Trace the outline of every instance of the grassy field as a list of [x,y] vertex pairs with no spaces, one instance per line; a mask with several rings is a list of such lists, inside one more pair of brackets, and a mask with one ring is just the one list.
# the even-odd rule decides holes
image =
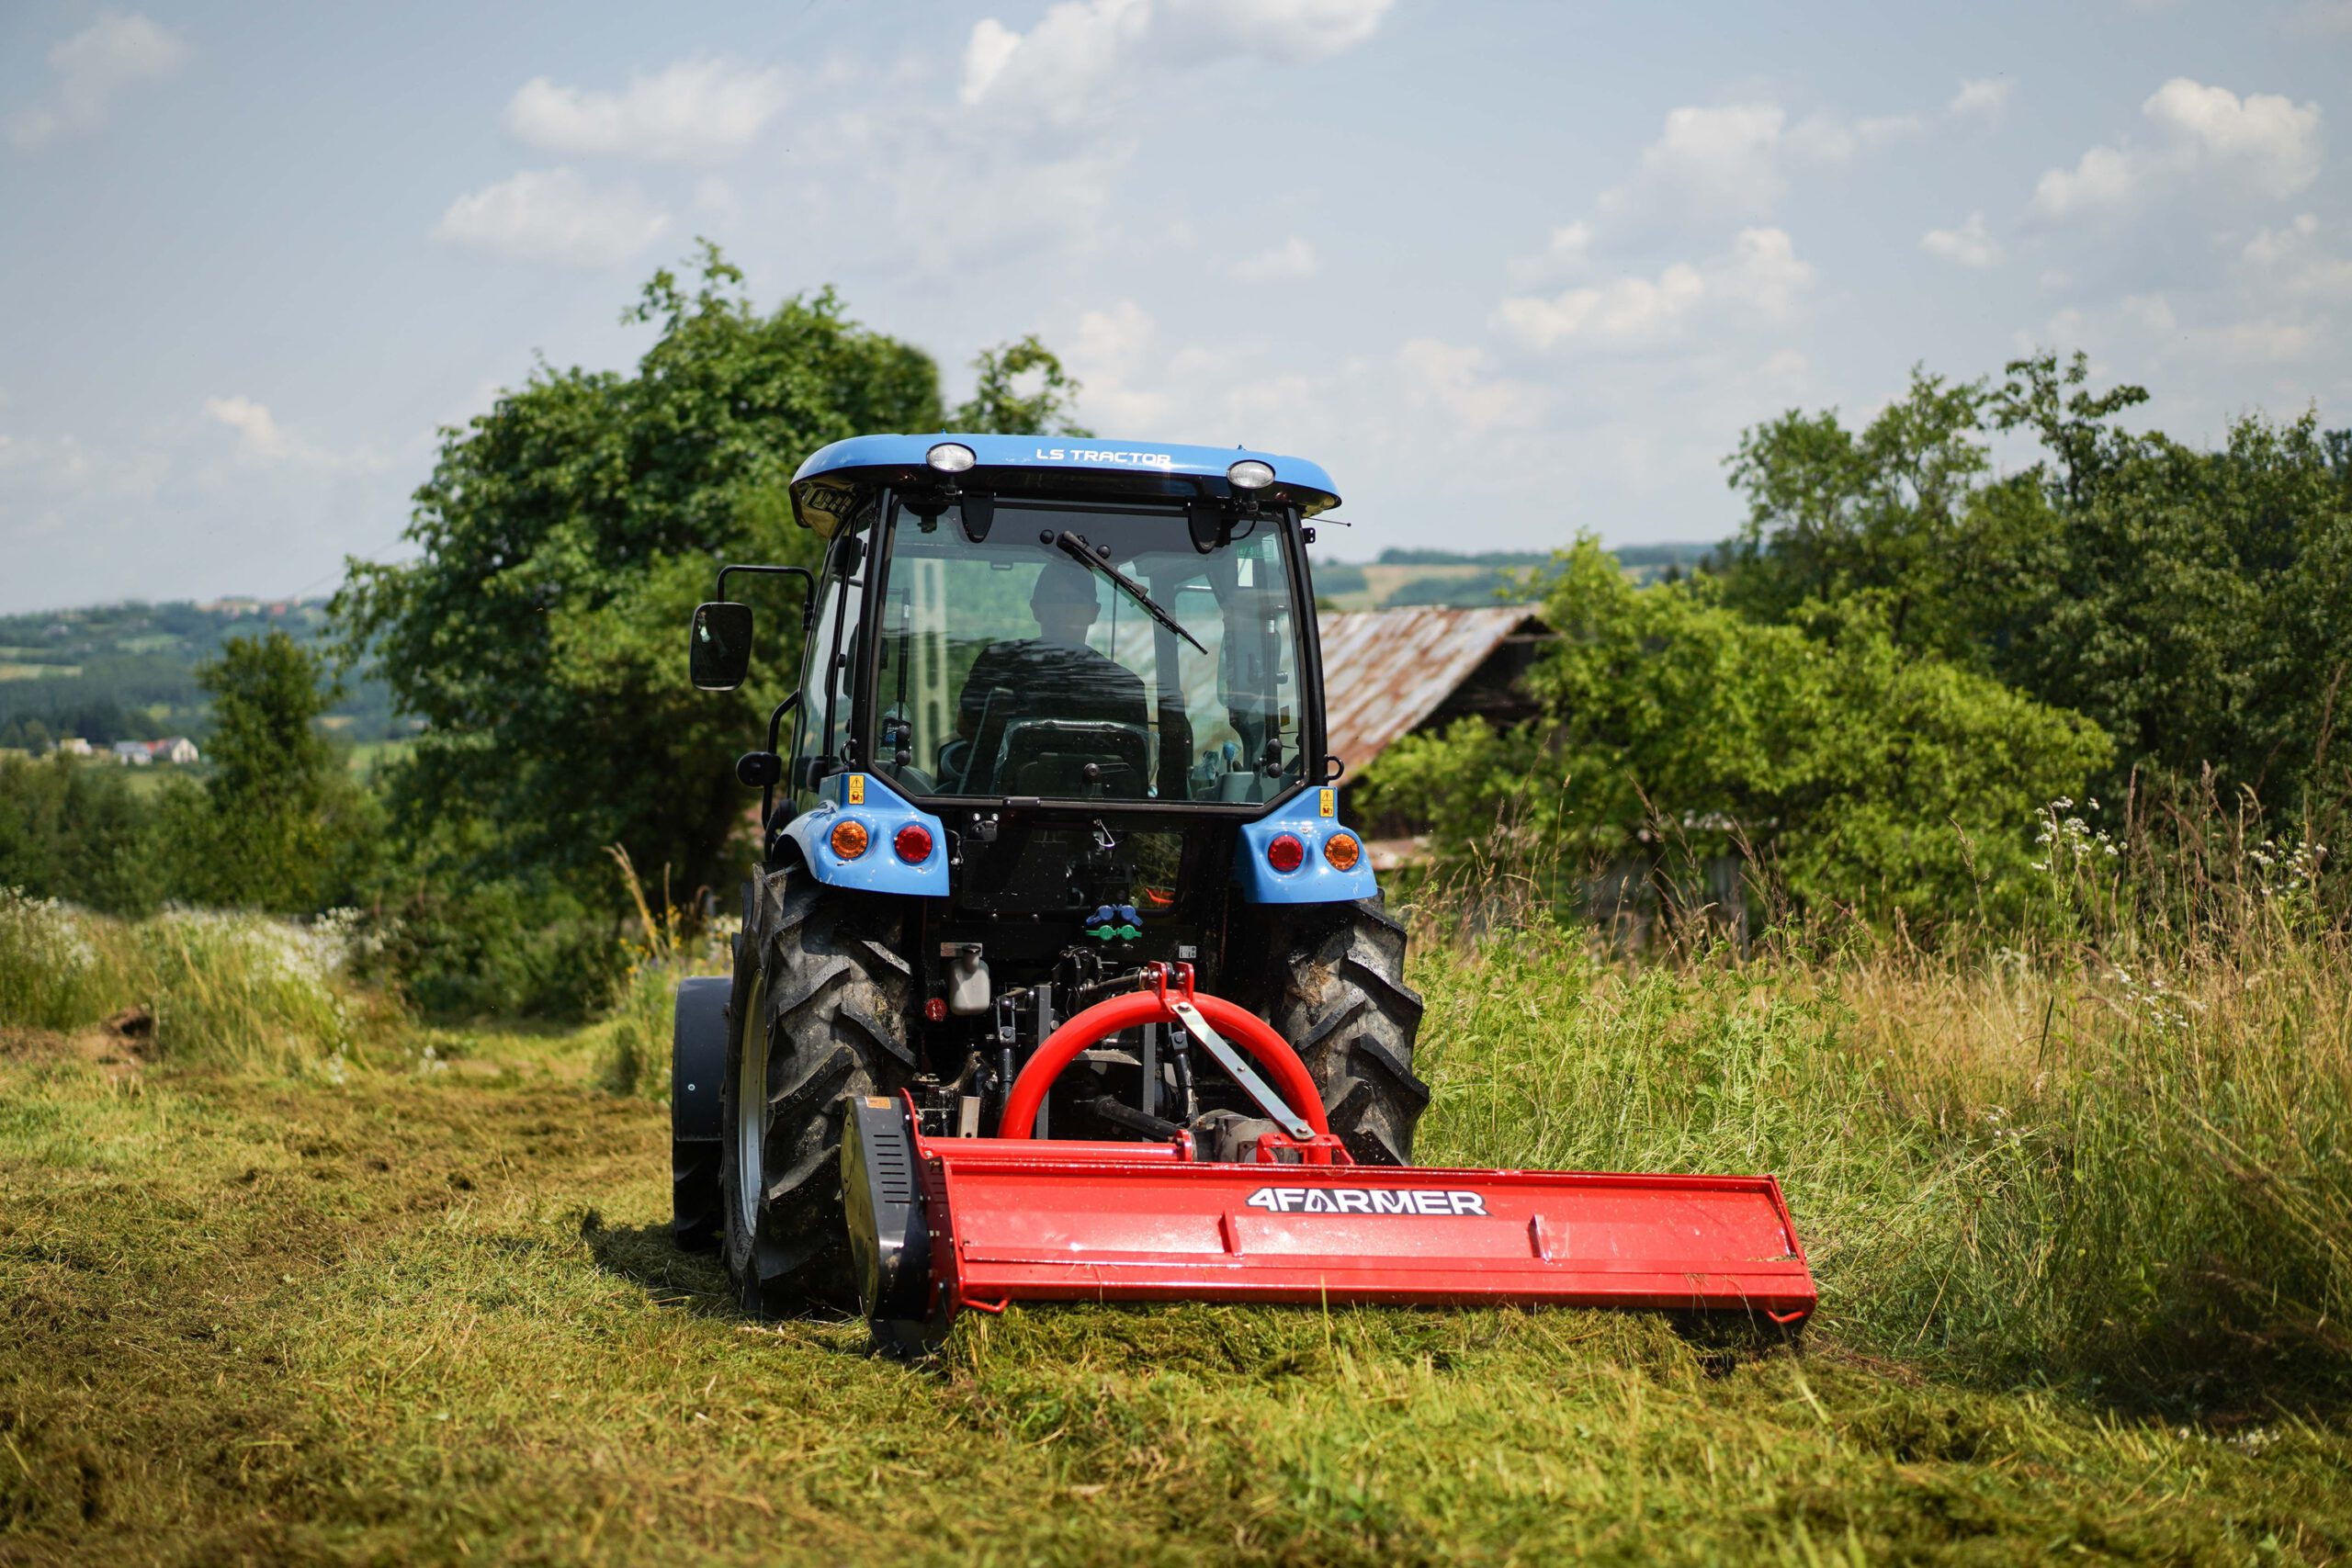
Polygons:
[[[2128,974],[1891,960],[1616,969],[1541,932],[1424,950],[1430,1160],[1780,1170],[1813,1249],[1826,1303],[1800,1353],[1723,1353],[1652,1318],[1589,1314],[1040,1310],[968,1320],[933,1367],[869,1359],[855,1325],[742,1322],[712,1265],[668,1247],[664,1110],[607,1090],[615,1025],[564,1034],[433,1031],[342,1010],[333,1051],[300,1052],[300,955],[246,983],[253,1034],[172,999],[226,960],[175,969],[136,931],[97,939],[76,984],[39,992],[48,1025],[0,1032],[0,1562],[1305,1562],[1973,1560],[2332,1561],[2352,1551],[2352,1437],[2345,1424],[2351,960],[2326,943],[2282,940],[2257,956]],[[71,1026],[128,985],[161,998],[153,1034]]]

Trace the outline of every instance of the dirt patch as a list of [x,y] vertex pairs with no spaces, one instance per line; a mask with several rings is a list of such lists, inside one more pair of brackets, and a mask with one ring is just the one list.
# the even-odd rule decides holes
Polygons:
[[71,1063],[94,1066],[117,1078],[135,1075],[154,1059],[155,1032],[153,1017],[146,1009],[134,1007],[120,1012],[98,1026],[68,1033],[36,1029],[0,1029],[0,1060],[37,1064]]

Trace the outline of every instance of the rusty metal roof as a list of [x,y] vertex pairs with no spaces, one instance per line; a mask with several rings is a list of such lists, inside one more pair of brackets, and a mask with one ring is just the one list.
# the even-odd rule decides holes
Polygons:
[[1427,718],[1506,640],[1522,630],[1544,632],[1532,605],[1507,605],[1489,608],[1417,607],[1321,614],[1318,619],[1326,693],[1328,750],[1343,760],[1352,779],[1384,749]]

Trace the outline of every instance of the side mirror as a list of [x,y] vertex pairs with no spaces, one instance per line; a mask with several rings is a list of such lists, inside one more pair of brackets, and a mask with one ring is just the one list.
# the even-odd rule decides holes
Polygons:
[[781,779],[783,773],[782,759],[773,751],[759,750],[745,753],[738,759],[735,768],[736,775],[740,783],[749,787],[764,788],[774,784]]
[[709,602],[696,607],[690,636],[690,674],[693,685],[703,691],[732,691],[741,684],[747,674],[752,645],[753,617],[749,605],[729,602]]

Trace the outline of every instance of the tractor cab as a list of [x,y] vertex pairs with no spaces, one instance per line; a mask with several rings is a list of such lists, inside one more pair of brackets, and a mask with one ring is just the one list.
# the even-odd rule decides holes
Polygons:
[[[763,861],[830,886],[920,900],[901,910],[926,994],[947,1016],[917,1022],[955,1073],[969,1036],[1035,1038],[1039,985],[1079,988],[1155,962],[1193,964],[1206,982],[1232,966],[1232,936],[1251,905],[1351,904],[1375,893],[1360,842],[1336,818],[1338,761],[1326,755],[1306,520],[1339,500],[1321,468],[1294,458],[1207,448],[1093,446],[1016,436],[863,436],[811,456],[792,484],[796,516],[827,542],[822,565],[808,584],[801,683],[780,710],[769,752],[747,757],[739,772],[770,784],[763,811]],[[720,601],[696,614],[697,683],[725,687],[741,679],[750,647],[749,610]],[[996,1012],[1007,993],[1020,1004],[1009,1026]],[[778,749],[787,711],[794,737],[787,755]]]
[[1265,805],[1306,779],[1309,739],[1304,639],[1312,622],[1299,556],[1301,530],[1292,507],[1211,498],[1216,518],[1196,547],[1184,498],[1002,497],[941,490],[891,492],[838,533],[801,702],[793,772],[806,803],[816,781],[869,757],[873,772],[909,800],[956,807],[1015,799],[1131,807]]

